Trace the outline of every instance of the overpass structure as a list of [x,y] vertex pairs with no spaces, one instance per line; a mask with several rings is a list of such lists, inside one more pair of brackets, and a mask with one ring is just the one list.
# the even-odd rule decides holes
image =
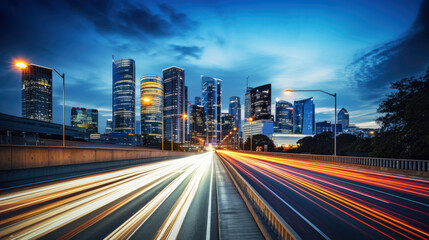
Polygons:
[[0,146],[0,238],[21,239],[51,238],[66,239],[268,239],[427,239],[429,235],[429,181],[426,174],[428,161],[421,160],[377,159],[364,158],[353,160],[322,158],[328,156],[298,155],[229,151],[222,151],[194,154],[146,149],[115,149]]

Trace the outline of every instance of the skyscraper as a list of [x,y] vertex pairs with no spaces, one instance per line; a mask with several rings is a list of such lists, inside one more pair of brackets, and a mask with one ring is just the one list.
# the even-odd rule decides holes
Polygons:
[[277,100],[276,103],[275,123],[277,131],[277,132],[284,133],[292,133],[293,129],[293,107],[292,103],[282,100]]
[[185,98],[185,80],[184,69],[172,66],[163,70],[164,101],[164,138],[170,142],[173,136],[174,143],[183,143],[185,136],[185,122],[184,115],[186,111]]
[[160,144],[162,140],[162,116],[164,96],[164,89],[162,80],[160,76],[154,75],[146,75],[141,78],[140,88],[141,94],[140,93],[141,113],[141,133],[143,140],[144,144]]
[[71,126],[84,128],[87,129],[88,134],[89,133],[98,133],[98,110],[96,109],[90,109],[78,107],[72,107],[71,110]]
[[234,123],[234,116],[231,114],[226,113],[222,113],[222,119],[221,117],[222,127],[222,138],[221,140],[223,140],[223,138],[229,134],[229,132],[233,131]]
[[141,135],[141,120],[136,120],[135,129],[135,134],[137,135]]
[[202,97],[195,97],[195,105],[202,105],[201,98]]
[[221,127],[221,111],[222,81],[221,79],[214,78],[205,76],[201,76],[202,84],[202,105],[204,106],[206,118],[206,132],[207,136],[206,139],[206,143],[217,145],[221,139],[222,132]]
[[249,118],[250,116],[251,118],[251,102],[252,104],[251,97],[251,91],[253,88],[248,87],[246,88],[245,99],[245,106],[244,113],[245,117],[244,121],[247,122]]
[[237,132],[241,130],[241,108],[240,99],[238,96],[234,96],[230,98],[229,109],[229,114],[231,114],[233,118],[234,123],[233,126],[237,128]]
[[251,104],[250,115],[254,120],[267,119],[272,119],[271,114],[271,84],[267,84],[252,89],[250,93],[251,97]]
[[196,105],[192,105],[189,118],[190,122],[190,129],[191,141],[193,144],[204,145],[204,144],[206,140],[206,135],[205,131],[206,125],[205,111],[203,106],[202,105],[198,105],[194,104]]
[[113,131],[112,126],[113,128],[113,123],[112,119],[107,119],[106,122],[106,127],[105,132],[107,133],[111,133]]
[[315,106],[313,102],[313,98],[312,97],[307,99],[296,101],[294,101],[293,124],[293,132],[296,134],[306,134],[310,135],[314,134],[315,126]]
[[349,127],[349,115],[348,111],[344,108],[343,108],[339,111],[338,116],[338,124],[340,124],[342,125],[342,129],[345,129]]
[[112,103],[113,128],[113,132],[118,133],[124,133],[135,134],[135,64],[134,60],[130,59],[121,59],[115,61],[112,63],[113,73]]
[[48,122],[52,122],[52,69],[32,64],[31,64],[26,68],[22,69],[22,116],[26,118]]

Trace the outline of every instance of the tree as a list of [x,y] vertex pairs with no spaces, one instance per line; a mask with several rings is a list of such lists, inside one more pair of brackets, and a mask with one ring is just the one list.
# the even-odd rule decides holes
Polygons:
[[[271,152],[275,150],[275,146],[272,140],[266,136],[262,134],[252,135],[252,151],[255,151],[257,146],[261,146],[262,147],[262,151],[264,151],[264,145],[267,145],[268,147],[268,151]],[[249,136],[245,142],[245,144],[244,148],[247,150],[251,149],[250,148],[250,138]]]
[[382,114],[377,120],[381,127],[380,131],[375,138],[373,144],[374,149],[370,156],[379,157],[406,158],[423,159],[429,159],[429,67],[425,75],[417,78],[413,77],[405,78],[392,84],[391,87],[394,91],[387,95],[387,99],[383,100],[377,111]]

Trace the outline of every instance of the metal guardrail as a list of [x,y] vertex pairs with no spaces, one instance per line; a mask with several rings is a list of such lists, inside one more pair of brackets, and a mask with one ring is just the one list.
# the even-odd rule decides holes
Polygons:
[[[234,184],[248,207],[253,216],[253,209],[247,202],[249,199],[253,205],[258,211],[258,212],[271,228],[274,233],[281,239],[292,240],[300,240],[302,239],[293,229],[290,225],[285,222],[285,221],[257,192],[238,172],[230,163],[225,160],[218,154],[217,155],[221,161],[220,161],[230,176]],[[257,221],[258,226],[261,230],[265,238],[270,238],[270,235],[266,231],[262,225]],[[254,216],[256,221],[257,217]]]
[[259,153],[269,155],[281,156],[286,157],[298,159],[314,160],[325,161],[354,164],[369,166],[387,168],[405,170],[420,172],[429,172],[429,160],[405,159],[382,158],[364,157],[339,156],[323,155],[303,154],[287,153],[265,152],[241,151],[248,153]]

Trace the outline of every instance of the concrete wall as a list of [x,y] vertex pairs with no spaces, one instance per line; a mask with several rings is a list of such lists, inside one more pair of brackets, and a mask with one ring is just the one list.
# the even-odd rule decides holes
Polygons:
[[60,147],[24,146],[20,146],[0,145],[0,171],[5,171],[56,166],[83,164],[124,160],[141,159],[150,158],[184,156],[190,155],[190,153],[182,152],[163,151],[154,149],[128,149],[106,148]]

